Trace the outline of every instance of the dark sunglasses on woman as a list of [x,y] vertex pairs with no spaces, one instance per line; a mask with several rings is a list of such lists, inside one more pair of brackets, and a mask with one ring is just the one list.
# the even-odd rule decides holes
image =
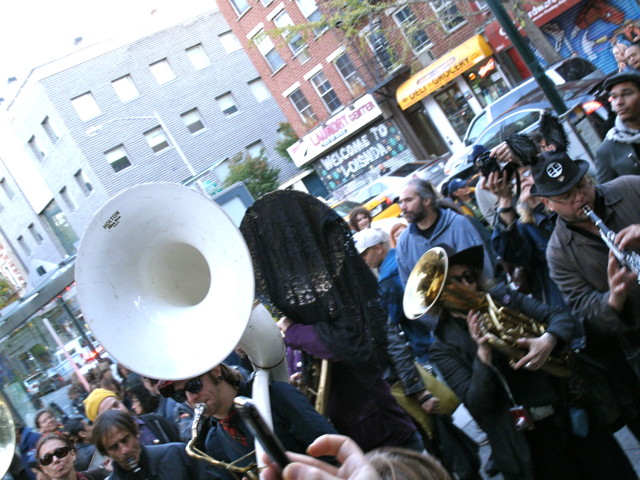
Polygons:
[[48,453],[39,458],[39,463],[43,466],[47,466],[51,464],[53,460],[54,456],[60,459],[64,458],[70,453],[71,449],[66,446],[57,449],[50,453]]
[[202,379],[199,377],[188,380],[183,389],[175,389],[174,384],[176,382],[161,382],[158,387],[158,390],[161,395],[166,398],[171,398],[179,403],[183,403],[187,401],[186,392],[194,393],[199,393],[203,387]]

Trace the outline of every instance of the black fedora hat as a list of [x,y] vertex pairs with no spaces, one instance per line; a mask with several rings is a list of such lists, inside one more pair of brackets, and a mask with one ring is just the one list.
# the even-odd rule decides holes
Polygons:
[[464,265],[480,272],[483,270],[484,260],[484,249],[482,245],[478,245],[467,248],[463,250],[457,251],[452,247],[446,244],[437,245],[444,249],[447,254],[449,266],[458,265]]
[[531,195],[550,197],[564,194],[572,188],[582,179],[589,169],[589,163],[583,160],[572,160],[566,153],[560,152],[545,152],[540,155],[538,161],[532,166],[532,175],[535,183],[531,188]]
[[610,77],[603,82],[603,87],[608,91],[615,85],[620,83],[629,81],[634,82],[640,87],[640,71],[633,69],[629,68],[625,70]]

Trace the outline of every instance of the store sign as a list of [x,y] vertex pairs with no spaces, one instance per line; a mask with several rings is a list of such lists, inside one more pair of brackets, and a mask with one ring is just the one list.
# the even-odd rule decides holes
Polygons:
[[361,134],[342,145],[329,154],[319,159],[315,164],[316,170],[323,180],[326,186],[332,191],[357,177],[373,167],[383,162],[391,160],[405,152],[410,152],[402,135],[391,119],[374,125]]
[[[525,10],[536,26],[541,27],[581,1],[582,0],[545,0],[539,3],[525,2],[524,5]],[[490,44],[494,51],[498,53],[512,45],[512,44],[499,22],[496,20],[485,27],[485,33]],[[514,24],[518,26],[518,30],[520,34],[526,36],[526,33],[518,23],[514,21]]]
[[296,166],[300,167],[308,163],[321,154],[334,146],[362,127],[379,117],[382,113],[378,105],[371,94],[367,94],[357,100],[350,106],[344,109],[313,130],[287,149]]
[[408,108],[453,79],[477,63],[489,56],[494,52],[481,35],[476,35],[443,56],[410,78],[399,87],[396,93],[397,102],[403,110]]

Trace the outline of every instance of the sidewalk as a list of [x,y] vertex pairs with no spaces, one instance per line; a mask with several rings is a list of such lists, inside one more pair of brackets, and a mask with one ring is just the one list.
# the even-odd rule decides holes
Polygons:
[[[625,427],[616,433],[615,436],[628,456],[638,475],[640,478],[640,445],[633,435]],[[481,439],[484,435],[479,429],[467,410],[462,404],[453,414],[453,422],[468,435],[475,440]],[[483,470],[484,466],[491,451],[489,444],[480,445],[479,453],[481,457],[482,465],[481,473],[483,478],[487,480],[503,480],[502,475],[497,475],[493,477],[489,477]]]

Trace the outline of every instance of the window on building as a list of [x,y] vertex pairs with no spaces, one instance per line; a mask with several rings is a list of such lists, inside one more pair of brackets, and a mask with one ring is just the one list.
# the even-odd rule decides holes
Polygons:
[[367,41],[372,49],[377,60],[384,71],[389,71],[393,69],[395,62],[394,56],[391,49],[387,38],[381,30],[377,30],[367,35]]
[[180,115],[183,121],[189,132],[193,134],[199,132],[205,128],[203,121],[199,112],[197,108],[196,108],[184,113]]
[[88,177],[84,171],[81,169],[74,174],[74,178],[80,189],[85,196],[89,195],[93,189],[93,187]]
[[0,178],[0,186],[9,200],[11,200],[12,199],[14,195],[14,191],[13,190],[9,184],[6,178],[2,178],[1,180]]
[[165,58],[150,65],[150,69],[157,82],[161,85],[169,82],[175,79],[176,76],[166,58]]
[[42,213],[43,217],[49,225],[54,234],[67,254],[71,255],[75,253],[75,246],[79,239],[76,233],[69,223],[66,217],[57,204],[55,200],[52,200],[45,208]]
[[163,127],[158,126],[144,133],[144,136],[154,153],[158,153],[166,149],[170,146],[167,136],[162,128]]
[[246,12],[250,7],[250,6],[247,0],[229,0],[231,4],[239,16]]
[[267,6],[271,4],[273,0],[261,0],[261,2],[263,6]]
[[239,41],[233,32],[229,31],[223,33],[219,35],[219,39],[223,47],[228,53],[232,53],[236,51],[241,50],[242,47]]
[[50,141],[54,144],[58,141],[59,137],[59,136],[52,126],[49,118],[47,115],[41,123],[41,125],[46,134]]
[[0,202],[0,213],[4,211],[5,208],[3,204]]
[[248,153],[251,157],[255,159],[259,158],[264,154],[265,150],[264,143],[263,145],[262,141],[259,140],[249,145],[246,149]]
[[317,118],[304,94],[302,92],[300,88],[296,88],[289,96],[290,100],[296,110],[300,115],[305,122],[313,123],[317,122]]
[[449,33],[457,29],[466,22],[464,18],[453,0],[435,0],[430,2],[432,8],[436,14],[444,30]]
[[337,70],[351,92],[355,95],[362,93],[366,86],[364,81],[354,66],[348,54],[346,52],[335,58],[334,63]]
[[[287,42],[288,45],[294,56],[303,56],[299,60],[303,63],[310,59],[309,55],[305,51],[307,46],[304,41],[301,33],[283,33],[283,37]],[[284,10],[274,17],[273,22],[277,28],[284,28],[295,25],[287,12]]]
[[121,145],[104,153],[107,161],[111,166],[116,173],[128,168],[131,164],[123,145]]
[[226,158],[218,163],[214,168],[214,171],[220,182],[224,182],[224,181],[227,177],[229,174],[229,166],[230,162],[229,158]]
[[271,94],[264,82],[261,78],[260,78],[247,82],[254,96],[258,102],[261,102],[270,98],[271,98]]
[[33,223],[32,223],[28,225],[28,230],[30,234],[36,243],[38,245],[39,245],[43,242],[43,238],[41,234],[38,231]]
[[22,235],[20,235],[17,239],[18,244],[20,245],[26,255],[31,255],[31,250],[29,246]]
[[321,71],[310,78],[312,84],[321,98],[328,111],[331,113],[339,109],[343,105],[331,85],[325,74]]
[[102,113],[91,92],[86,93],[70,100],[73,106],[81,120],[85,121],[89,120],[98,116]]
[[[322,13],[318,7],[315,0],[295,0],[300,10],[307,20],[310,23],[322,21]],[[320,24],[313,28],[315,34],[318,36],[328,29],[328,25],[324,24]]]
[[44,152],[38,143],[35,136],[32,136],[28,141],[28,145],[31,151],[38,161],[39,160],[43,160],[45,156]]
[[408,43],[415,52],[418,52],[432,45],[427,35],[423,29],[418,26],[417,18],[409,6],[406,6],[394,13],[394,17]]
[[126,75],[115,80],[111,82],[114,90],[119,98],[123,102],[127,102],[140,96],[140,94],[130,75]]
[[260,52],[267,62],[273,72],[275,72],[285,65],[284,61],[277,51],[271,39],[261,30],[254,38],[254,42]]
[[59,193],[66,206],[70,211],[74,211],[76,207],[74,202],[71,197],[68,191],[66,186],[61,189],[60,189]]
[[231,115],[239,111],[234,99],[230,92],[216,98],[216,100],[218,103],[220,110],[227,116]]
[[193,46],[186,49],[187,55],[194,67],[198,70],[206,67],[211,65],[211,61],[208,56],[201,43]]

